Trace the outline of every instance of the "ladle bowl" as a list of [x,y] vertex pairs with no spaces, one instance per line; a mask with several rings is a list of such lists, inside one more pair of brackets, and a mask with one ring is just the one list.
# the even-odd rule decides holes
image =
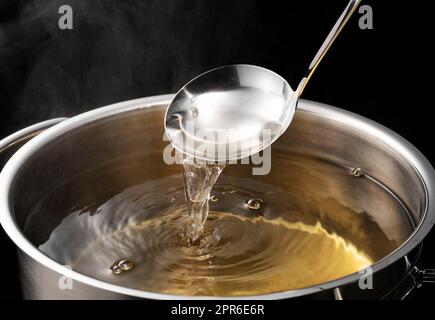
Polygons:
[[306,73],[294,91],[281,76],[267,69],[257,66],[240,64],[220,67],[201,74],[181,88],[167,108],[164,122],[167,135],[175,148],[188,156],[212,162],[229,162],[253,155],[268,147],[282,135],[291,123],[299,99],[316,69],[356,9],[361,0],[350,0],[310,64]]

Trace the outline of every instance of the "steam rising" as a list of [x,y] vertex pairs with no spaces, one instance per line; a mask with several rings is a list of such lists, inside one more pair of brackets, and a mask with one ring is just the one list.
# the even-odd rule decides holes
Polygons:
[[[243,27],[252,17],[248,1],[137,1],[126,1],[37,0],[16,4],[5,4],[8,21],[1,21],[0,38],[0,66],[1,82],[2,114],[8,111],[13,122],[38,121],[57,116],[70,116],[101,105],[143,96],[173,92],[192,77],[210,67],[230,63],[237,54],[243,34]],[[58,9],[63,3],[73,7],[74,30],[60,30],[57,23],[60,16]],[[14,124],[2,117],[1,126]],[[217,11],[225,14],[212,16]],[[237,14],[243,10],[244,16]]]
[[[0,134],[5,135],[29,124],[59,116],[72,116],[96,107],[129,99],[177,91],[186,82],[198,74],[211,68],[232,63],[249,63],[266,66],[279,72],[290,81],[300,78],[324,35],[318,32],[318,24],[322,23],[329,28],[329,23],[324,23],[315,16],[309,6],[289,10],[281,4],[264,1],[244,0],[233,1],[227,0],[141,0],[119,1],[85,0],[1,0],[0,9],[0,97],[1,105]],[[66,4],[73,8],[74,30],[62,30],[58,27],[59,7]],[[310,28],[316,31],[320,40],[313,38],[312,45],[299,45],[300,38],[310,38]],[[300,35],[300,20],[303,15],[305,20],[304,35]]]

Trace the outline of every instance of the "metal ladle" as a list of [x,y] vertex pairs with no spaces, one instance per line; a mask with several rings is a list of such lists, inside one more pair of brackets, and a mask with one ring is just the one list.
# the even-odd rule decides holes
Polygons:
[[292,90],[287,81],[277,74],[267,69],[251,65],[232,65],[217,68],[204,73],[187,83],[176,95],[166,110],[165,121],[165,130],[173,146],[178,150],[192,157],[213,162],[226,162],[244,158],[259,152],[269,146],[285,132],[292,120],[299,99],[315,70],[359,4],[361,0],[351,0],[327,37],[311,63],[306,74],[299,84],[296,90]]

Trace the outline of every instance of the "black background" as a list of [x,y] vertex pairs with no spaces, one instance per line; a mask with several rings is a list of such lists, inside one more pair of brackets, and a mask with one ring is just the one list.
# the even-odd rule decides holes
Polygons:
[[[0,139],[35,122],[61,116],[72,116],[97,107],[129,99],[174,92],[196,75],[214,67],[236,63],[256,64],[273,70],[286,78],[294,88],[324,39],[346,4],[346,0],[287,1],[257,0],[136,0],[126,1],[74,0],[38,0],[32,1],[0,0]],[[432,108],[429,65],[431,53],[428,45],[433,37],[430,9],[414,2],[367,0],[362,3],[370,5],[374,13],[374,30],[362,30],[358,27],[359,13],[354,16],[318,69],[304,94],[304,98],[331,104],[366,116],[396,131],[415,145],[434,163]],[[3,261],[7,261],[9,272],[0,291],[0,298],[19,298],[20,294],[15,262],[15,249],[4,233],[0,230],[0,247]],[[60,30],[58,26],[59,8],[64,3],[74,8],[74,30]],[[426,245],[423,262],[427,266],[435,267],[431,252],[435,247],[433,234]],[[421,289],[419,296],[427,297],[433,294],[435,288]]]

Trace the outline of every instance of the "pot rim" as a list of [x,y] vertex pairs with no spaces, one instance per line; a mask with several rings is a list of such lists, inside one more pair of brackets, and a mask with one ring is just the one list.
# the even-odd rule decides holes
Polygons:
[[[19,249],[39,263],[63,276],[90,286],[120,294],[135,297],[153,299],[230,299],[234,300],[245,299],[281,299],[301,296],[339,287],[357,281],[361,278],[361,273],[357,272],[341,278],[321,284],[300,289],[258,295],[244,296],[187,296],[144,291],[125,287],[98,280],[67,268],[47,256],[36,248],[25,236],[16,224],[14,220],[10,198],[10,191],[16,176],[20,169],[35,152],[58,137],[74,129],[94,121],[133,110],[142,109],[164,104],[169,104],[175,94],[168,94],[126,101],[95,109],[66,120],[48,129],[32,139],[18,150],[8,161],[0,174],[0,222],[8,235]],[[403,244],[387,256],[370,266],[372,271],[376,272],[386,267],[406,255],[420,243],[435,223],[435,172],[432,166],[419,150],[406,140],[389,129],[373,121],[354,113],[324,104],[301,99],[297,109],[311,113],[319,114],[323,117],[344,123],[376,136],[397,153],[407,160],[414,168],[426,190],[426,207],[421,219],[413,232]]]

